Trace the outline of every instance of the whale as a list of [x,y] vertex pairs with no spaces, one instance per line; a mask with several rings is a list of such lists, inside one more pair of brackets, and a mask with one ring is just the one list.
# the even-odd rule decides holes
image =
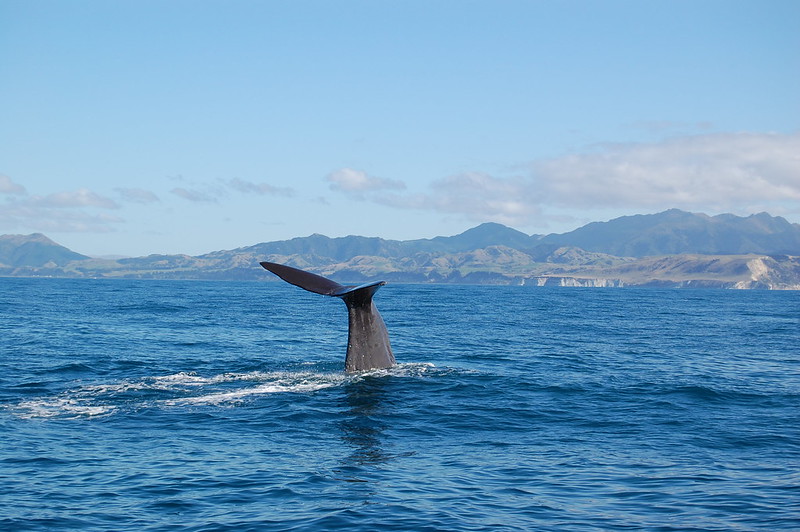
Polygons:
[[260,262],[261,266],[288,283],[314,293],[342,299],[346,305],[348,312],[348,340],[345,361],[345,372],[356,372],[389,368],[395,365],[396,361],[391,347],[387,328],[373,301],[373,297],[379,288],[385,285],[386,281],[378,281],[357,285],[342,285],[334,281],[312,273],[285,265],[269,262]]

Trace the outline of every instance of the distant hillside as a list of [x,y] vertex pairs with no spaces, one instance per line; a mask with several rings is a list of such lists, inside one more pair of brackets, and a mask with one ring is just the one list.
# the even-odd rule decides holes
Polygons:
[[374,237],[351,236],[332,238],[319,234],[282,241],[262,243],[229,251],[219,251],[206,254],[199,257],[212,259],[231,253],[259,255],[263,256],[272,255],[288,256],[297,255],[308,257],[312,264],[317,262],[312,257],[325,261],[345,261],[357,256],[369,256],[393,258],[408,256],[418,253],[456,253],[480,249],[490,246],[504,246],[516,249],[526,249],[535,245],[539,237],[531,236],[497,223],[485,223],[454,236],[441,236],[430,239],[423,239],[404,241],[390,240]]
[[11,268],[24,267],[42,267],[47,265],[58,266],[64,266],[73,261],[88,259],[89,257],[72,251],[54,242],[42,234],[37,233],[29,235],[0,235],[0,264]]
[[[712,216],[673,209],[658,214],[627,216],[604,222],[594,222],[568,233],[543,236],[526,234],[496,223],[485,223],[454,236],[417,240],[399,241],[370,237],[352,236],[332,238],[317,234],[289,240],[263,243],[233,251],[244,253],[287,256],[296,255],[305,256],[311,265],[317,263],[314,259],[344,261],[357,256],[400,257],[422,252],[435,253],[458,253],[493,246],[502,246],[523,251],[537,258],[545,257],[561,247],[572,247],[591,252],[622,257],[638,257],[681,254],[777,254],[800,255],[800,225],[791,223],[780,217],[773,217],[766,213],[743,217],[727,214]],[[226,252],[215,252],[201,256],[210,258]]]
[[540,243],[561,246],[573,246],[586,250],[621,256],[639,257],[688,253],[721,255],[754,253],[761,254],[800,254],[800,225],[791,223],[780,217],[773,217],[766,213],[743,217],[727,214],[710,217],[704,214],[691,213],[673,209],[658,214],[627,216],[604,222],[594,222],[568,233],[548,236],[541,239]]
[[453,253],[485,248],[491,246],[503,246],[520,250],[532,247],[541,237],[537,235],[530,236],[524,233],[497,223],[485,223],[457,235],[448,237],[438,237],[428,240],[422,240],[406,241],[409,251],[435,251]]
[[167,255],[113,259],[92,259],[73,252],[40,235],[0,237],[0,275],[156,279],[274,280],[257,262],[267,260],[306,269],[344,283],[382,279],[394,282],[500,284],[532,284],[538,286],[647,286],[800,289],[800,226],[764,213],[744,218],[732,215],[709,216],[672,210],[657,214],[621,217],[607,222],[590,224],[562,235],[530,236],[497,223],[486,223],[454,236],[404,241],[356,236],[332,238],[318,234],[193,256]]

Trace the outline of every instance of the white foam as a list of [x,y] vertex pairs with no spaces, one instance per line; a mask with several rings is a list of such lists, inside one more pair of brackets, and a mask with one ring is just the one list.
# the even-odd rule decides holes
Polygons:
[[308,393],[335,386],[340,383],[333,382],[325,383],[314,383],[300,382],[302,383],[271,384],[267,384],[239,390],[215,393],[199,396],[168,400],[162,403],[172,406],[191,404],[221,405],[229,403],[236,403],[248,397],[266,394],[283,393]]
[[95,405],[83,404],[77,399],[66,397],[59,397],[55,398],[23,401],[13,408],[20,417],[29,419],[34,418],[69,417],[92,417],[105,415],[115,411],[117,407],[110,405]]
[[[22,417],[92,417],[106,415],[124,408],[136,408],[156,406],[205,405],[232,406],[248,398],[263,395],[285,393],[310,393],[359,381],[368,378],[402,377],[421,378],[430,373],[436,366],[429,363],[404,363],[386,369],[374,370],[351,374],[342,372],[286,371],[264,372],[229,372],[208,376],[200,376],[193,372],[186,372],[99,384],[82,385],[53,397],[47,397],[23,401],[10,408]],[[152,393],[137,399],[137,392],[161,392],[173,396],[165,399],[154,399]],[[126,394],[124,403],[120,401],[119,394]]]
[[200,404],[219,405],[238,402],[248,397],[267,394],[286,393],[308,393],[349,383],[356,382],[368,377],[376,378],[389,377],[420,377],[436,366],[430,363],[407,363],[396,365],[390,368],[365,371],[354,374],[336,373],[301,372],[277,372],[263,373],[257,372],[241,374],[233,373],[228,373],[209,379],[215,383],[228,382],[239,380],[251,380],[272,381],[261,385],[243,389],[169,400],[164,404],[173,405]]

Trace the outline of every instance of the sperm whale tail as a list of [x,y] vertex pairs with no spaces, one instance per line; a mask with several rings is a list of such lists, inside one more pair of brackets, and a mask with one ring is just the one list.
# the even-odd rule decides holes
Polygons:
[[381,286],[386,285],[385,281],[378,281],[355,286],[343,285],[324,277],[284,265],[268,262],[260,262],[261,266],[291,284],[317,294],[341,298],[346,304],[348,311],[348,344],[344,370],[351,372],[387,368],[395,365],[395,359],[390,345],[387,328],[373,301],[374,294]]

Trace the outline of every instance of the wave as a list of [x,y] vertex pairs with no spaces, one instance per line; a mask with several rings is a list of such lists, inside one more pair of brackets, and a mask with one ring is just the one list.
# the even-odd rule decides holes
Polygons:
[[224,391],[214,391],[198,395],[165,400],[163,404],[170,406],[195,404],[214,405],[236,404],[246,398],[259,395],[279,393],[308,393],[341,385],[351,380],[347,375],[334,373],[292,372],[277,372],[269,373],[254,372],[241,374],[233,373],[228,373],[208,378],[204,378],[189,374],[177,374],[158,379],[161,383],[201,388],[204,393],[210,386],[213,390],[215,385],[246,382],[258,382],[257,386],[246,386]]
[[293,393],[306,394],[329,388],[341,387],[367,379],[382,378],[420,378],[433,374],[437,368],[431,363],[405,363],[386,369],[374,370],[352,374],[342,372],[298,371],[270,371],[228,372],[207,376],[200,375],[194,372],[180,372],[172,374],[119,380],[113,382],[81,385],[55,395],[28,399],[6,408],[19,417],[28,418],[68,418],[105,416],[123,411],[132,411],[144,408],[165,408],[196,405],[221,406],[235,406],[255,397],[272,394]]
[[64,396],[64,397],[34,399],[20,402],[15,406],[9,408],[20,417],[26,418],[75,417],[92,417],[105,415],[115,411],[117,407],[109,404],[105,405],[100,404],[96,405],[89,404],[80,398]]

